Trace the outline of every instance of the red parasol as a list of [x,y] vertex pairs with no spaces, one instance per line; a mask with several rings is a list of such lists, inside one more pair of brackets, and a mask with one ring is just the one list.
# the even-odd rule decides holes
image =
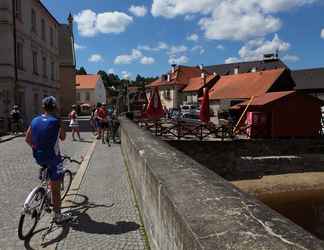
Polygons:
[[209,94],[206,88],[204,90],[204,95],[201,103],[200,112],[199,116],[201,121],[207,123],[210,121],[209,103]]
[[157,120],[164,116],[164,111],[161,102],[158,89],[157,86],[153,91],[151,96],[150,97],[144,116],[149,119],[152,119]]

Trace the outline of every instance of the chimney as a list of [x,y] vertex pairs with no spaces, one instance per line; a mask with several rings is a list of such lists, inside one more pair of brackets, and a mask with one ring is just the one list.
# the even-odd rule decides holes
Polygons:
[[204,85],[205,83],[206,85],[206,75],[203,71],[201,74],[201,79]]
[[172,74],[175,73],[176,65],[177,64],[172,64],[171,67],[171,72]]

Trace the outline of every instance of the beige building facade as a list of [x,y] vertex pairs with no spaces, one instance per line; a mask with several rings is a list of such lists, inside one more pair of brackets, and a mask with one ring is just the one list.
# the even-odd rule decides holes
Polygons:
[[[74,81],[70,84],[75,87],[75,81],[70,73],[62,72],[64,77],[69,78],[65,81],[60,75],[61,63],[63,58],[60,54],[60,33],[62,29],[62,25],[57,21],[39,0],[0,0],[0,35],[1,39],[0,48],[0,117],[7,120],[11,107],[15,104],[19,105],[26,124],[30,122],[33,117],[41,112],[41,101],[44,96],[52,95],[57,98],[59,105],[61,100],[60,93],[61,82]],[[72,61],[65,65],[75,69],[74,57]],[[69,36],[73,38],[72,30]],[[73,39],[68,42],[72,43]]]

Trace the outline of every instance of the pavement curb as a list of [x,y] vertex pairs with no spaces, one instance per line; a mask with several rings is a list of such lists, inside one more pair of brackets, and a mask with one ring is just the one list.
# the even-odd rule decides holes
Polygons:
[[[88,169],[89,163],[93,154],[95,147],[97,143],[96,139],[92,144],[85,157],[77,173],[73,179],[70,189],[67,195],[63,201],[62,203],[62,207],[69,207],[73,206],[73,202],[74,202],[78,193],[82,182]],[[71,208],[67,210],[71,210]]]
[[17,135],[7,136],[3,136],[5,137],[3,140],[3,137],[0,137],[0,144],[6,142],[7,142],[19,137],[24,137],[24,135],[23,134],[19,134]]

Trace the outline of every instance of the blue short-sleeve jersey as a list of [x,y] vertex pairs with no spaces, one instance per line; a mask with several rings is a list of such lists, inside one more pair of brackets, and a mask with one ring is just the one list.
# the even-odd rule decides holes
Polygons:
[[60,155],[58,141],[59,134],[60,124],[59,120],[53,116],[49,115],[42,115],[34,118],[31,123],[32,141],[33,155],[36,160],[38,164],[46,164],[49,162],[60,158]]

